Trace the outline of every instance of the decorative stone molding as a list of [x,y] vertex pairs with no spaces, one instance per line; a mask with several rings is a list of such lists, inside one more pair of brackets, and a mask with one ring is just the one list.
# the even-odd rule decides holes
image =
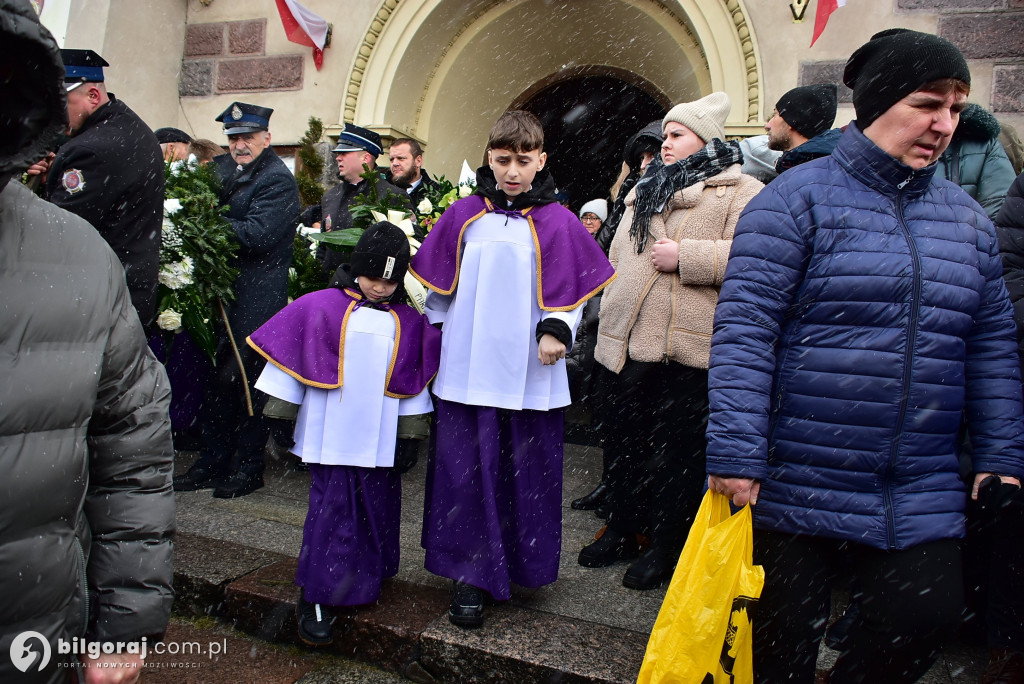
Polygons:
[[[371,22],[357,53],[348,82],[343,109],[343,122],[353,122],[365,73],[371,56],[388,21],[394,13],[401,0],[382,0],[380,8]],[[731,17],[736,38],[742,51],[746,73],[747,99],[746,122],[757,122],[760,117],[760,70],[749,23],[740,0],[721,0]],[[476,13],[466,16],[462,24],[449,38],[442,50],[427,80],[417,106],[416,114],[417,126],[420,120],[429,83],[433,81],[447,54],[466,30],[472,27],[481,17],[506,0],[495,0],[482,5]],[[689,26],[658,0],[646,0],[653,5],[669,13],[692,40],[703,60],[705,69],[709,68],[705,48],[691,31]]]
[[344,122],[354,122],[355,111],[363,79],[368,61],[388,20],[396,9],[400,0],[383,0],[380,8],[370,23],[356,56],[346,91],[344,107]]

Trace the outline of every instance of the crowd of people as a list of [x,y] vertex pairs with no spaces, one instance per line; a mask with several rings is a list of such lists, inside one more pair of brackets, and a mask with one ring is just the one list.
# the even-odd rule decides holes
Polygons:
[[[241,498],[264,486],[264,451],[273,425],[289,424],[290,451],[309,467],[311,488],[297,575],[299,636],[310,645],[329,644],[338,612],[376,600],[398,570],[402,475],[428,440],[422,535],[427,570],[451,581],[450,622],[465,629],[481,627],[488,602],[509,600],[512,586],[539,587],[557,581],[561,550],[564,409],[575,401],[587,405],[604,454],[600,482],[571,505],[605,520],[577,560],[588,569],[629,561],[621,584],[643,592],[669,580],[706,489],[753,507],[754,561],[765,568],[765,590],[752,612],[756,680],[812,682],[822,638],[839,651],[829,682],[916,681],[964,621],[984,634],[991,651],[985,682],[1024,682],[1024,423],[1020,352],[1024,350],[1024,176],[996,118],[968,99],[972,75],[960,50],[941,37],[898,28],[875,34],[849,58],[842,79],[852,91],[856,120],[836,129],[836,84],[798,86],[780,97],[760,139],[728,140],[729,97],[720,91],[677,105],[628,140],[616,186],[572,212],[561,204],[547,162],[543,127],[532,113],[508,110],[492,126],[473,193],[449,206],[414,253],[404,230],[386,220],[372,223],[349,252],[320,251],[328,287],[288,302],[287,284],[297,223],[330,232],[353,227],[352,202],[373,186],[413,211],[437,184],[424,169],[421,143],[405,137],[390,142],[387,171],[369,177],[386,148],[377,132],[347,123],[333,148],[339,183],[302,212],[295,177],[271,147],[270,108],[236,101],[219,115],[228,149],[170,127],[153,131],[104,85],[105,60],[92,50],[59,50],[24,0],[1,0],[4,63],[32,66],[6,70],[1,121],[8,144],[0,156],[0,256],[9,304],[0,309],[0,344],[13,361],[0,395],[0,445],[15,515],[0,535],[0,581],[13,599],[0,610],[4,653],[19,632],[109,642],[161,638],[170,611],[173,492],[212,489],[214,498]],[[237,242],[235,295],[218,330],[216,362],[199,391],[167,372],[146,344],[155,318],[165,163],[192,156],[216,169],[221,200]],[[171,401],[190,392],[202,396],[197,462],[172,478]],[[113,671],[83,657],[83,681],[133,681],[141,661],[131,653],[115,655],[135,671]],[[847,614],[826,630],[835,585],[849,591]],[[422,312],[405,295],[407,272],[429,290]],[[36,680],[59,681],[66,674],[55,660]],[[39,185],[45,201],[13,179],[22,172]]]

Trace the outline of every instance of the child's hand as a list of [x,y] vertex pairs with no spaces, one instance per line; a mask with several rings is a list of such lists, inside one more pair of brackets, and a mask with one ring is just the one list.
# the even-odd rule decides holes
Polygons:
[[545,365],[553,365],[565,357],[566,351],[566,346],[551,334],[544,334],[539,341],[538,346],[538,359]]
[[679,260],[679,247],[678,242],[664,238],[658,240],[653,246],[651,250],[652,262],[656,270],[664,272],[673,272],[678,268]]

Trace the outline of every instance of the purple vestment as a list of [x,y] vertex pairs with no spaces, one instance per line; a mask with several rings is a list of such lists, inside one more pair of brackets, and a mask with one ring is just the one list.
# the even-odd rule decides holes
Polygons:
[[[560,205],[553,203],[529,208],[516,212],[528,220],[537,251],[538,271],[538,305],[542,311],[567,311],[575,308],[600,291],[615,277],[614,270],[596,242],[572,213]],[[490,201],[478,195],[473,195],[454,203],[444,212],[412,259],[409,270],[424,285],[441,294],[452,294],[458,281],[462,239],[468,225],[488,212],[497,210]]]
[[310,464],[311,483],[309,506],[295,581],[301,587],[306,601],[336,606],[362,605],[378,600],[383,580],[395,575],[399,567],[401,507],[401,475],[393,469]]
[[436,403],[437,427],[430,436],[434,453],[427,474],[422,544],[426,551],[425,567],[431,572],[484,589],[498,600],[510,599],[510,581],[525,587],[538,587],[557,580],[561,546],[563,458],[563,410],[511,410],[461,404],[438,399]]
[[[301,297],[280,311],[247,338],[248,344],[270,362],[306,385],[326,389],[334,389],[343,386],[344,346],[345,328],[349,315],[357,306],[368,305],[360,292],[350,289],[327,288]],[[403,303],[386,306],[396,322],[395,345],[388,373],[385,394],[390,397],[405,398],[418,395],[436,374],[440,357],[440,332],[412,307]]]

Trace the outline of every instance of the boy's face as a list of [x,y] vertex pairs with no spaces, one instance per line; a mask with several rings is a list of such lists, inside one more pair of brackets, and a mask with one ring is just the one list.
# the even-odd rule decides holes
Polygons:
[[546,154],[539,149],[521,152],[517,152],[507,149],[496,148],[488,150],[488,163],[496,178],[498,189],[511,199],[529,190],[536,175],[544,167],[546,160]]
[[397,281],[361,275],[357,277],[356,281],[363,295],[370,301],[380,301],[385,300],[393,295],[398,285]]

